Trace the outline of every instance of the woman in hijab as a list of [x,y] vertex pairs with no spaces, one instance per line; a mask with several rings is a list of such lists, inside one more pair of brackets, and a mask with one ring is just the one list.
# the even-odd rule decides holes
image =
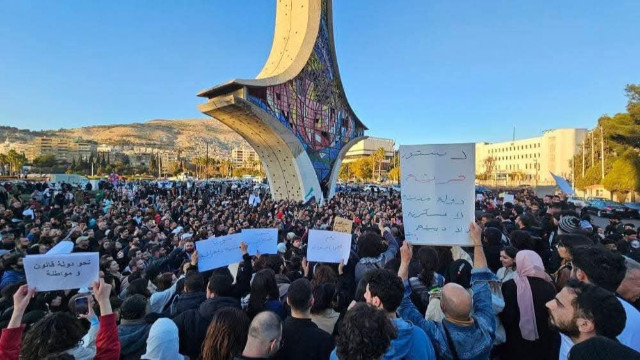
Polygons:
[[516,277],[503,283],[502,289],[505,305],[500,317],[505,329],[507,340],[503,347],[501,359],[510,360],[540,360],[557,358],[559,347],[559,334],[549,326],[547,310],[545,304],[556,296],[555,288],[549,276],[544,270],[542,259],[536,252],[529,250],[522,250],[516,254],[516,267],[517,273]]
[[179,353],[179,342],[178,329],[174,322],[167,318],[159,318],[151,327],[147,340],[146,353],[141,356],[141,359],[156,360],[185,360],[185,357]]

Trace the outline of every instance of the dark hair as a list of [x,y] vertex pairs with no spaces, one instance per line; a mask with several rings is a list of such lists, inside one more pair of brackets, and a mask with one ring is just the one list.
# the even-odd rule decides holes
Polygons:
[[593,321],[596,334],[614,339],[622,332],[625,327],[626,321],[626,313],[622,305],[614,293],[608,291],[598,286],[580,282],[572,278],[567,284],[567,287],[571,288],[576,295],[576,297],[572,303],[575,309],[576,313],[574,317],[581,317]]
[[246,344],[247,340],[250,320],[243,310],[231,307],[225,307],[215,312],[207,331],[206,336],[202,344],[202,349],[201,360],[231,360],[236,356],[241,354]]
[[438,254],[434,248],[429,246],[422,246],[418,252],[417,256],[421,267],[421,271],[418,277],[421,282],[427,287],[431,287],[433,280],[435,271],[438,269],[439,263],[439,259]]
[[226,274],[213,273],[210,278],[207,286],[209,291],[216,294],[218,296],[227,296],[231,293],[233,286],[233,280],[231,276]]
[[172,286],[173,278],[173,273],[169,272],[164,273],[160,274],[156,277],[156,282],[157,290],[160,291],[166,290]]
[[189,292],[199,292],[204,290],[204,280],[201,274],[197,273],[190,273],[185,277],[184,282],[184,288],[187,289],[188,287]]
[[589,279],[589,282],[602,287],[608,291],[615,292],[625,277],[626,271],[625,259],[622,255],[614,253],[601,246],[592,246],[588,247],[578,247],[573,250],[572,255],[572,262],[575,268],[583,271]]
[[519,215],[521,221],[525,228],[529,228],[538,226],[537,222],[532,214],[528,213],[523,213]]
[[148,280],[146,279],[141,278],[132,281],[126,291],[127,292],[127,296],[131,296],[137,294],[143,295],[147,298],[151,297],[151,293],[148,289]]
[[292,282],[288,288],[287,293],[287,301],[293,310],[302,311],[308,310],[311,306],[312,292],[311,283],[305,278],[301,278]]
[[383,245],[380,236],[372,232],[366,232],[359,236],[357,246],[357,253],[360,258],[366,258],[368,257],[375,258],[379,256],[383,250]]
[[504,251],[506,255],[515,260],[516,254],[517,256],[518,249],[515,249],[517,248],[510,246],[508,246],[502,249],[502,251]]
[[338,277],[336,273],[332,267],[328,265],[324,264],[320,264],[315,267],[313,273],[313,277],[312,284],[314,287],[320,284],[327,283],[332,283],[336,284],[338,281]]
[[535,250],[535,241],[528,232],[520,230],[515,230],[510,233],[510,240],[512,246],[519,250]]
[[364,360],[379,359],[385,354],[393,339],[397,338],[397,330],[385,313],[360,302],[347,312],[340,326],[339,333],[336,339],[336,353],[341,360]]
[[284,270],[284,261],[279,255],[275,254],[272,254],[267,256],[266,261],[266,267],[271,269],[275,272],[273,273],[279,274],[283,272]]
[[22,343],[21,350],[21,359],[30,360],[40,360],[48,355],[62,352],[76,347],[84,335],[84,331],[78,320],[66,312],[54,312],[35,323],[26,334]]
[[260,312],[265,310],[265,304],[267,300],[279,299],[279,291],[275,277],[275,272],[270,269],[263,269],[256,273],[251,285],[250,297],[247,309],[248,315],[252,318]]
[[450,283],[456,283],[462,286],[466,289],[471,288],[471,277],[472,265],[467,261],[463,259],[459,259],[452,262],[447,268],[444,274],[445,284]]
[[129,297],[125,299],[120,308],[120,314],[122,319],[131,320],[135,320],[142,319],[146,315],[147,309],[147,299],[143,296],[139,294],[129,296]]
[[378,269],[368,272],[365,276],[371,296],[377,296],[381,301],[384,309],[388,312],[395,312],[400,305],[404,292],[404,287],[401,279],[393,272],[383,269]]
[[565,247],[570,254],[572,254],[574,249],[578,247],[585,246],[589,246],[594,245],[593,241],[588,237],[584,235],[576,234],[563,234],[558,236],[558,245]]
[[328,309],[333,308],[336,301],[336,286],[332,283],[321,283],[313,289],[313,295],[314,301],[311,310],[311,314],[319,314]]

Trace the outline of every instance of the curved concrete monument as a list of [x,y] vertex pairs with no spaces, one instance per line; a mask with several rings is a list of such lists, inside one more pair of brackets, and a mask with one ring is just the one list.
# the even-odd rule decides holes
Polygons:
[[340,78],[334,47],[331,0],[278,0],[274,38],[269,58],[256,79],[246,80],[234,80],[201,92],[198,96],[209,98],[207,102],[198,107],[201,111],[229,126],[245,138],[258,154],[265,167],[272,194],[275,199],[306,201],[315,196],[318,201],[332,197],[341,162],[347,150],[358,141],[364,139],[365,126],[356,116],[348,103]]

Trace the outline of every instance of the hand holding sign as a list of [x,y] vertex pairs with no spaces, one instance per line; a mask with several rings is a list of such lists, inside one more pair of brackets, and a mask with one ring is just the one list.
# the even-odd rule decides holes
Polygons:
[[99,278],[99,253],[80,253],[49,255],[34,255],[25,257],[24,262],[25,274],[29,285],[34,287],[39,291],[66,290],[89,287],[91,283]]

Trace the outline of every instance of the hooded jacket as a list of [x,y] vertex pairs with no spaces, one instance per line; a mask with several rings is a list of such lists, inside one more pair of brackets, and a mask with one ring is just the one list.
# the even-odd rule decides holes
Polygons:
[[180,341],[180,353],[188,356],[192,359],[198,359],[201,352],[201,346],[205,338],[208,327],[216,311],[226,307],[232,307],[241,308],[239,299],[231,297],[215,297],[205,301],[196,309],[187,310],[172,319],[176,324],[178,329]]
[[144,353],[147,339],[151,326],[151,324],[146,323],[144,318],[139,320],[122,320],[120,325],[118,327],[118,334],[121,344],[121,359],[139,359],[142,354]]

